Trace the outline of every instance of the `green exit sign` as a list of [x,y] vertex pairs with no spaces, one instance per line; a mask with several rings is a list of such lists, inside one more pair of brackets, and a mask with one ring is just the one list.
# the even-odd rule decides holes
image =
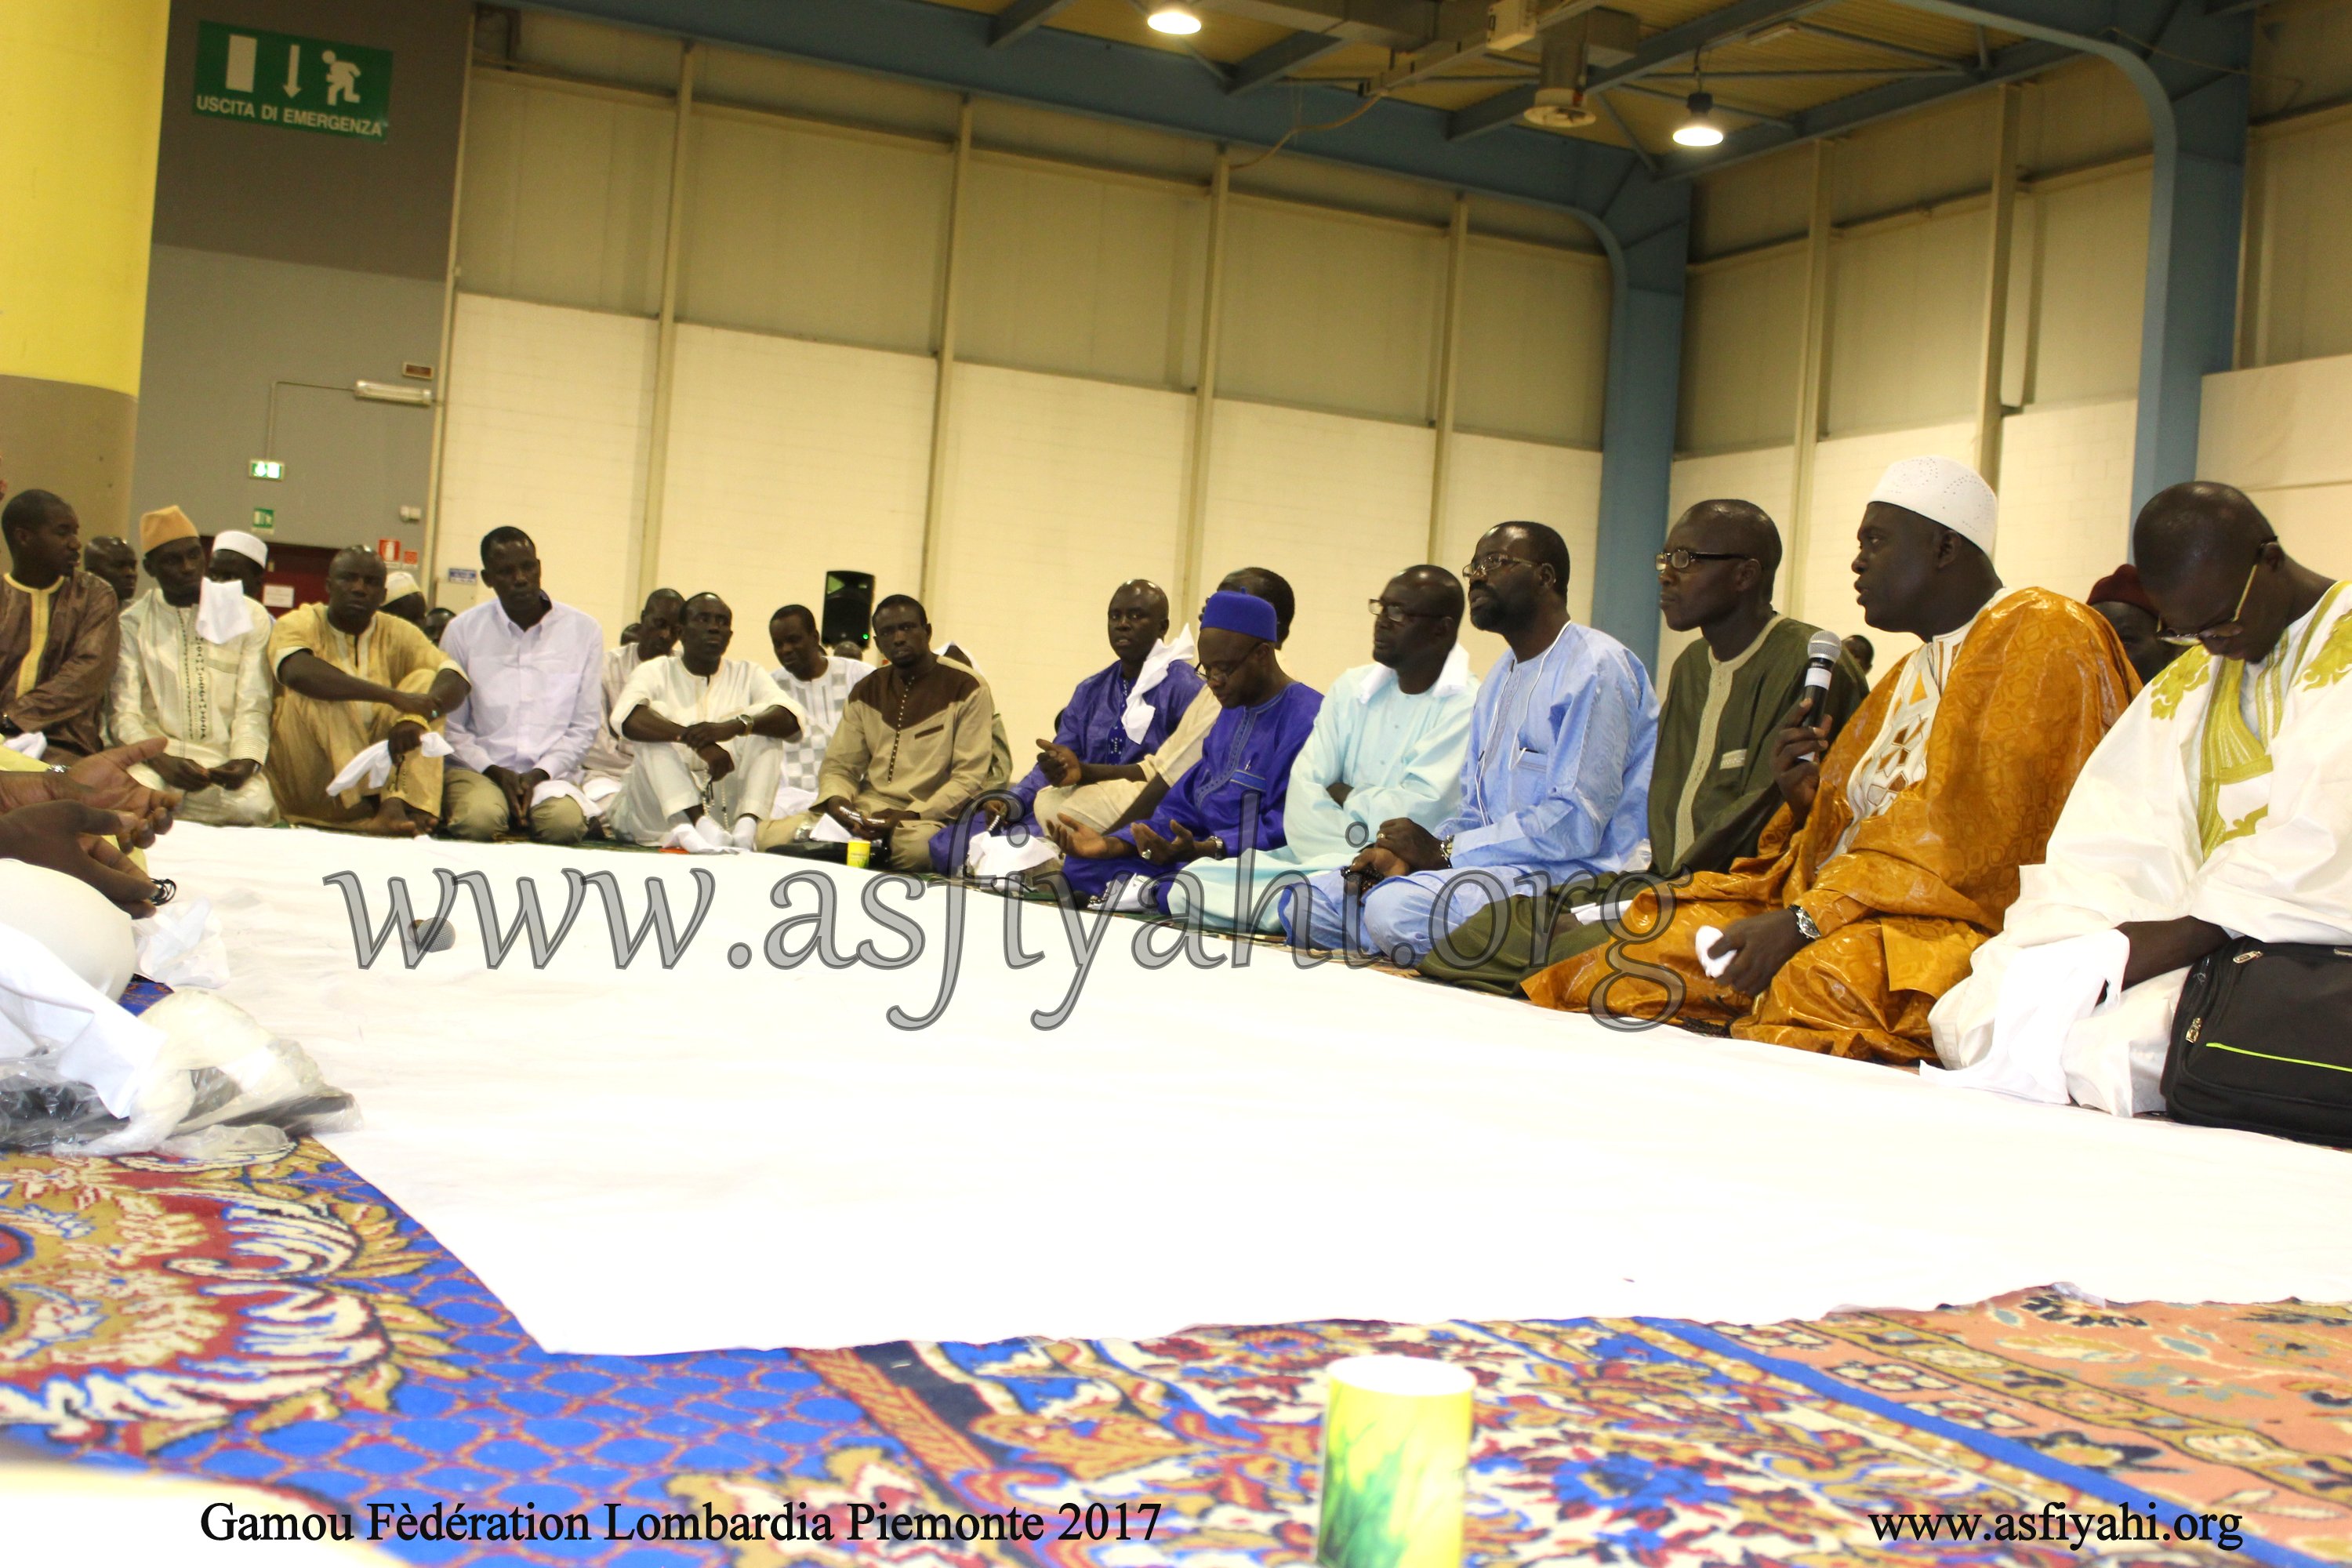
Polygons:
[[387,138],[393,55],[382,49],[205,22],[199,25],[194,110],[200,114],[378,142]]
[[283,480],[283,464],[281,460],[262,458],[249,459],[249,477],[256,479]]

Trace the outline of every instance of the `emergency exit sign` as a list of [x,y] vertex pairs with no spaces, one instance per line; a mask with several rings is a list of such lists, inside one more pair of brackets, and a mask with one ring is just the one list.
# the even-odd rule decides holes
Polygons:
[[199,25],[194,108],[200,114],[377,142],[387,139],[393,54],[382,49],[205,22]]

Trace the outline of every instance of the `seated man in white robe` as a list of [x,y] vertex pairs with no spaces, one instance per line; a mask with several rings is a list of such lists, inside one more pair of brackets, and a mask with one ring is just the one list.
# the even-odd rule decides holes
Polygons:
[[121,615],[119,658],[110,691],[110,731],[123,745],[163,737],[166,751],[131,771],[142,784],[184,792],[180,818],[211,826],[260,826],[277,819],[278,807],[263,768],[268,758],[272,695],[266,655],[274,623],[259,604],[244,596],[237,584],[207,579],[205,549],[193,523],[177,506],[145,514],[141,522],[145,567],[157,587],[131,601]]
[[[1391,578],[1372,604],[1372,663],[1345,671],[1336,679],[1291,770],[1284,811],[1285,845],[1242,858],[1195,860],[1186,869],[1200,885],[1202,918],[1212,926],[1280,933],[1280,887],[1313,872],[1345,868],[1376,839],[1384,823],[1403,818],[1429,830],[1455,815],[1478,685],[1457,638],[1465,600],[1460,580],[1442,567],[1421,564]],[[1171,912],[1183,913],[1181,878],[1170,891]]]
[[801,733],[803,715],[759,664],[724,658],[732,636],[731,610],[718,595],[704,592],[687,601],[677,653],[642,663],[625,687],[612,714],[614,727],[635,746],[632,763],[606,816],[614,836],[643,845],[670,844],[691,850],[749,849],[773,803],[782,763],[782,743]]
[[2158,493],[2140,512],[2133,534],[2141,585],[2161,613],[2162,637],[2189,648],[2142,690],[2081,770],[2039,866],[2027,866],[2001,934],[1975,952],[1970,976],[1939,1000],[1929,1020],[1938,1058],[1966,1084],[2037,1099],[2076,1101],[2126,1115],[2160,1108],[2159,1080],[2187,967],[2236,935],[2290,943],[2352,943],[2352,591],[2286,555],[2269,522],[2243,494],[2225,485],[2190,482]]

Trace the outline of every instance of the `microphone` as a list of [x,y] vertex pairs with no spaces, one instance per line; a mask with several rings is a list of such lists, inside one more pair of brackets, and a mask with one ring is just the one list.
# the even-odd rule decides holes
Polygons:
[[[1816,631],[1809,640],[1807,663],[1802,693],[1812,700],[1803,720],[1808,726],[1817,727],[1825,709],[1833,669],[1843,654],[1843,642],[1832,631]],[[1818,762],[1819,752],[1807,752],[1803,761]]]

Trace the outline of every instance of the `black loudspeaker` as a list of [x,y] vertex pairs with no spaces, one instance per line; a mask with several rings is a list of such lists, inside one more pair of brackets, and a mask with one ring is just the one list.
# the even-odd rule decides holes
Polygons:
[[870,624],[874,605],[876,580],[872,574],[844,570],[826,573],[820,637],[828,648],[846,640],[864,647],[870,640]]

